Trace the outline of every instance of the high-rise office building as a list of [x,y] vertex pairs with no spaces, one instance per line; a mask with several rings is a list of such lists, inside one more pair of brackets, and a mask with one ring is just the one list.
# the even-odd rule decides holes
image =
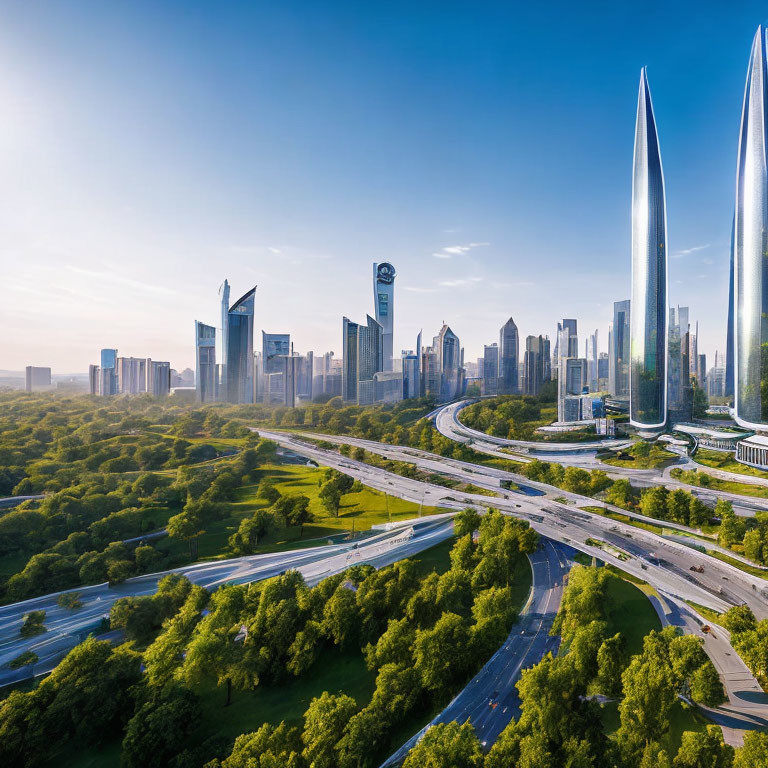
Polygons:
[[[526,339],[526,344],[524,356],[524,364],[523,391],[525,395],[538,395],[542,385],[545,380],[545,357],[549,358],[548,349],[545,351],[545,338],[541,336],[537,336],[529,335]],[[546,347],[548,348],[548,339],[546,339]]]
[[609,357],[608,353],[600,352],[597,361],[598,381],[597,391],[604,392],[608,390],[609,366]]
[[139,394],[147,391],[147,381],[146,358],[124,357],[117,357],[117,368],[118,390],[121,394]]
[[421,385],[420,366],[421,354],[410,350],[403,350],[402,355],[403,399],[418,398],[421,392]]
[[254,319],[256,286],[245,294],[228,310],[226,322],[227,328],[225,382],[226,380],[225,397],[226,401],[232,403],[252,403],[254,395],[253,325]]
[[687,422],[692,420],[692,393],[690,377],[690,355],[691,339],[688,307],[679,307],[669,309],[668,350],[668,412],[673,422]]
[[145,368],[146,372],[146,384],[145,391],[154,396],[167,396],[170,391],[170,362],[166,361],[156,361],[151,359],[147,359]]
[[383,359],[384,371],[391,371],[393,367],[393,332],[394,310],[394,284],[396,272],[392,264],[386,263],[373,264],[373,282],[375,309],[375,318],[382,328]]
[[369,315],[364,326],[343,317],[343,358],[342,395],[344,400],[364,405],[373,403],[375,399],[374,374],[383,370],[383,334],[381,325]]
[[630,322],[630,423],[640,429],[657,430],[665,427],[667,415],[667,248],[664,180],[656,125],[646,71],[644,67],[641,71],[636,122],[632,192],[632,300]]
[[573,418],[573,414],[569,410],[568,400],[572,396],[581,396],[588,387],[588,366],[586,358],[561,358],[558,374],[558,421],[563,422],[579,420],[579,417]]
[[92,364],[89,367],[88,377],[89,381],[89,393],[92,395],[100,395],[100,366]]
[[768,72],[766,58],[766,36],[761,24],[754,37],[747,73],[738,146],[734,236],[734,384],[735,400],[734,417],[740,425],[749,429],[764,431],[768,428],[768,376],[764,359],[768,336],[768,266],[765,255],[768,250],[768,172],[766,166],[768,147]]
[[484,345],[482,388],[482,394],[491,396],[499,393],[499,347],[495,342],[493,345]]
[[518,371],[519,349],[519,340],[518,329],[512,317],[500,329],[499,358],[499,393],[504,394],[513,394],[519,392]]
[[730,248],[729,282],[727,328],[726,359],[725,357],[723,396],[731,398],[734,394],[734,241],[735,215],[732,224]]
[[226,367],[228,358],[228,346],[229,338],[228,319],[230,295],[230,288],[227,278],[219,288],[221,318],[220,341],[219,358],[220,362],[217,368],[217,379],[216,384],[217,398],[226,401],[227,399],[227,394],[226,390],[227,386]]
[[282,371],[282,366],[278,358],[287,355],[291,353],[290,334],[283,334],[267,333],[262,330],[262,356],[265,375]]
[[722,365],[723,360],[721,355],[718,359],[718,353],[716,350],[715,357],[715,361],[714,365],[709,371],[707,375],[707,393],[709,397],[723,398],[725,395],[726,369]]
[[629,398],[630,323],[630,300],[614,302],[613,321],[611,325],[609,336],[609,364],[608,387],[611,394],[618,398]]
[[102,349],[100,356],[99,389],[99,394],[103,396],[108,396],[118,394],[117,363],[117,349]]
[[216,328],[195,320],[196,358],[196,392],[198,401],[204,403],[213,402],[216,398]]
[[598,389],[598,360],[599,356],[598,345],[598,330],[596,329],[594,333],[588,336],[586,343],[586,358],[588,362],[588,384],[591,392],[596,392]]
[[444,402],[454,399],[463,393],[464,378],[463,363],[463,352],[458,338],[448,325],[444,324],[433,342],[433,348],[437,355],[437,363],[440,374],[440,400]]
[[25,375],[25,388],[27,392],[42,391],[40,390],[50,389],[51,385],[51,367],[26,366]]

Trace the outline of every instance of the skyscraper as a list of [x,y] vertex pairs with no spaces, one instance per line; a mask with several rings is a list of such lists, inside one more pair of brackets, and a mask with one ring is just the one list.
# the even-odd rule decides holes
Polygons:
[[146,391],[155,396],[168,396],[170,389],[170,362],[146,359]]
[[373,280],[375,311],[375,318],[382,328],[383,358],[384,371],[391,371],[393,367],[393,331],[394,309],[394,283],[396,272],[392,264],[386,263],[373,264]]
[[51,367],[26,366],[25,373],[25,390],[28,392],[38,391],[51,388]]
[[499,358],[499,393],[504,394],[513,394],[519,391],[518,375],[519,341],[518,330],[514,320],[510,317],[500,331]]
[[282,371],[284,367],[277,357],[291,354],[290,334],[281,334],[267,333],[262,330],[262,356],[265,375]]
[[256,287],[254,286],[228,310],[226,319],[227,333],[226,349],[227,353],[225,375],[226,386],[225,399],[231,403],[252,403],[254,395],[253,329]]
[[690,378],[690,338],[689,311],[688,307],[679,307],[669,309],[668,348],[668,413],[673,422],[686,422],[692,420],[692,394]]
[[614,302],[613,322],[611,328],[609,342],[609,391],[617,398],[629,398],[629,367],[630,345],[630,300]]
[[345,400],[362,405],[373,403],[375,395],[374,382],[374,374],[382,370],[383,364],[383,336],[381,324],[368,315],[364,326],[343,317],[343,354],[342,395]]
[[529,335],[526,339],[526,346],[524,356],[524,387],[523,391],[525,395],[537,395],[545,378],[545,356],[549,358],[548,343],[548,338],[545,350],[545,339],[541,336],[537,336]]
[[735,419],[743,427],[764,431],[768,426],[768,324],[768,266],[765,255],[768,250],[768,174],[766,168],[766,154],[768,150],[768,77],[765,34],[761,24],[754,37],[746,80],[738,148],[734,236],[734,363]]
[[433,341],[433,348],[437,355],[437,364],[440,375],[440,397],[441,401],[453,400],[463,392],[463,354],[458,337],[445,323]]
[[204,403],[214,402],[216,393],[216,349],[215,345],[216,339],[216,328],[195,320],[196,356],[196,391],[198,401]]
[[666,423],[667,397],[667,261],[665,197],[663,171],[654,114],[646,72],[645,67],[641,71],[636,122],[632,194],[632,310],[630,320],[630,423],[638,428],[650,430],[662,429]]
[[494,395],[498,394],[500,381],[499,378],[499,346],[495,343],[489,346],[485,344],[484,349],[482,387],[482,395]]
[[599,337],[597,328],[594,333],[588,336],[586,344],[586,358],[588,362],[588,385],[592,393],[598,391],[598,359],[599,355],[598,346],[598,341]]
[[219,290],[221,307],[220,358],[220,366],[217,372],[218,381],[216,383],[217,397],[223,400],[227,400],[227,395],[226,391],[227,383],[226,367],[228,358],[228,343],[229,339],[228,318],[229,309],[230,287],[227,279],[225,279]]
[[734,394],[734,239],[735,215],[732,224],[730,250],[729,281],[726,351],[723,395],[731,398]]
[[117,394],[118,390],[117,375],[117,349],[102,349],[100,356],[99,389],[99,395],[106,396]]

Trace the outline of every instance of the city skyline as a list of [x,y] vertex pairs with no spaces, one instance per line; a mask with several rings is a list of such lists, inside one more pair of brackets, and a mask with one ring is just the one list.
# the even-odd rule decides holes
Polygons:
[[[567,91],[542,100],[562,75],[552,64],[514,76],[515,66],[530,61],[539,33],[535,14],[521,19],[499,8],[469,28],[460,56],[469,67],[464,83],[485,97],[530,107],[530,125],[505,106],[492,116],[472,97],[475,118],[466,140],[453,132],[429,152],[434,122],[468,96],[433,81],[421,108],[415,93],[446,61],[440,47],[457,40],[461,11],[440,22],[426,52],[406,44],[402,57],[419,76],[412,86],[396,71],[383,81],[409,117],[401,127],[379,125],[384,115],[369,100],[354,114],[356,135],[348,148],[333,144],[316,164],[301,161],[309,176],[299,184],[294,160],[288,163],[286,136],[308,149],[326,133],[331,112],[321,109],[316,121],[302,128],[290,121],[279,92],[265,92],[261,78],[242,79],[226,54],[218,61],[215,76],[232,75],[232,89],[254,96],[236,120],[232,146],[221,146],[221,123],[202,121],[177,148],[176,113],[132,133],[115,123],[125,94],[134,94],[137,117],[156,104],[157,88],[178,83],[173,55],[189,54],[189,73],[205,70],[213,53],[189,51],[192,20],[173,28],[161,14],[142,38],[134,18],[112,9],[92,13],[88,22],[108,40],[116,18],[126,23],[118,42],[139,60],[162,33],[168,48],[156,63],[157,85],[136,97],[133,75],[93,40],[79,50],[78,11],[59,11],[44,19],[33,9],[14,9],[8,17],[6,56],[14,56],[5,93],[13,108],[0,138],[14,157],[1,198],[7,203],[0,225],[9,298],[0,309],[0,320],[10,331],[0,355],[0,368],[21,370],[28,364],[50,366],[58,373],[85,372],[95,350],[107,344],[172,360],[176,368],[195,367],[188,317],[215,318],[211,287],[220,284],[222,260],[234,285],[260,284],[253,325],[273,329],[279,316],[301,350],[340,349],[338,315],[361,316],[370,310],[370,263],[391,260],[399,271],[394,350],[411,347],[418,329],[446,319],[461,337],[469,360],[479,355],[508,316],[515,316],[520,336],[553,334],[557,316],[567,315],[598,331],[604,352],[614,303],[629,297],[627,172],[632,158],[624,136],[634,109],[627,95],[639,65],[648,64],[654,77],[656,108],[664,117],[670,224],[670,306],[685,305],[700,320],[704,353],[724,352],[736,113],[743,89],[743,42],[753,34],[759,6],[748,4],[737,12],[702,14],[692,21],[676,8],[661,31],[651,24],[624,51],[609,40],[596,52],[587,43],[623,23],[625,11],[613,8],[589,30],[565,7],[563,16],[585,34],[574,45]],[[342,105],[389,62],[399,35],[385,24],[372,51],[352,53],[367,66],[356,76],[335,66],[316,72],[310,81],[318,87],[332,81]],[[61,56],[75,69],[103,59],[104,69],[58,95],[52,73]],[[557,106],[578,119],[565,121],[580,140],[563,145],[558,121],[543,135],[529,129]],[[369,190],[351,161],[374,141],[380,152],[364,169],[376,175],[387,200]],[[313,18],[285,8],[274,19],[283,37],[287,22],[303,42]],[[233,27],[253,20],[234,11],[209,32],[231,36],[235,52],[245,45]],[[342,43],[368,20],[349,10],[334,42]],[[398,28],[409,42],[422,28],[419,16],[405,13]],[[511,22],[480,57],[477,43],[502,19]],[[254,61],[258,72],[283,58],[269,45]],[[152,167],[162,158],[185,188],[159,178]],[[275,108],[280,118],[270,133],[253,110]],[[531,30],[534,38],[516,53],[501,44]],[[243,159],[250,178],[258,159],[257,188],[232,166]],[[213,162],[227,169],[204,194]],[[206,96],[196,94],[179,109],[203,109]],[[586,209],[599,214],[599,228],[581,225]],[[94,131],[115,130],[109,145],[93,141]],[[59,140],[39,149],[51,124],[56,124]],[[404,146],[409,165],[392,161],[395,146]],[[273,204],[258,189],[279,182]],[[317,194],[320,177],[329,184],[327,202]],[[294,63],[304,73],[315,48]],[[703,83],[693,81],[704,63],[711,74]],[[528,155],[551,158],[534,171]],[[327,211],[341,203],[343,226]],[[545,226],[545,214],[558,217],[562,227]],[[445,84],[457,74],[448,63]],[[695,45],[697,60],[682,55]],[[57,45],[45,47],[55,28]],[[51,313],[35,310],[44,299]],[[14,183],[23,166],[25,184]],[[570,263],[568,281],[558,279]],[[272,151],[276,162],[260,162]],[[670,47],[676,33],[681,48]],[[684,22],[689,35],[678,38]]]

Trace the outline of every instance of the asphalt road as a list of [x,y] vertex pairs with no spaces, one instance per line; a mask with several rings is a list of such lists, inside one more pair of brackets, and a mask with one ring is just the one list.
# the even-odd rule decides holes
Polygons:
[[549,632],[561,602],[564,579],[573,562],[568,557],[569,549],[548,539],[543,539],[539,550],[530,557],[533,574],[532,593],[527,607],[513,627],[506,641],[479,672],[442,712],[397,750],[380,768],[398,765],[432,725],[453,721],[464,723],[469,719],[484,746],[491,746],[512,718],[520,717],[519,700],[516,687],[521,671],[534,665],[549,651],[556,652],[560,638],[550,636]]
[[[57,605],[58,593],[0,607],[0,686],[49,672],[65,654],[90,634],[99,632],[115,600],[122,597],[150,595],[156,591],[158,580],[170,573],[181,573],[195,583],[211,590],[226,583],[242,584],[269,578],[292,568],[300,571],[308,584],[312,585],[354,564],[367,563],[380,567],[415,554],[452,536],[452,519],[424,518],[404,527],[382,532],[362,540],[269,554],[198,563],[172,570],[133,578],[112,586],[104,584],[78,588],[83,606],[72,612]],[[22,638],[19,633],[24,615],[33,610],[45,610],[47,632],[30,638]],[[13,670],[7,666],[11,661],[25,651],[34,651],[40,660],[29,667]]]

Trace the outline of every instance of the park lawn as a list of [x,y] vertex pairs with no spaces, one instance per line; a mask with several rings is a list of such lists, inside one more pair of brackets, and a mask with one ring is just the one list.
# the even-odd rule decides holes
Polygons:
[[[255,471],[253,483],[237,489],[236,501],[229,503],[229,513],[225,518],[212,522],[198,541],[198,560],[232,557],[227,540],[237,529],[242,519],[251,515],[258,509],[267,507],[269,503],[257,497],[258,482],[264,477],[276,478],[275,487],[284,495],[305,495],[310,498],[310,511],[316,518],[301,531],[298,526],[282,528],[268,533],[257,548],[256,553],[275,552],[299,547],[325,544],[328,537],[352,531],[356,533],[369,530],[373,524],[419,517],[419,505],[364,487],[360,492],[347,494],[343,498],[338,518],[328,514],[319,500],[320,481],[325,470],[312,466],[293,464],[266,464]],[[187,542],[167,540],[167,551],[182,555],[188,551]],[[425,516],[446,511],[426,505],[420,512]]]
[[768,498],[768,486],[762,486],[721,479],[700,470],[692,470],[700,478],[706,478],[705,482],[698,481],[691,483],[683,474],[683,470],[675,469],[671,473],[672,477],[690,485],[742,495],[760,498]]
[[661,629],[661,623],[651,603],[641,589],[623,578],[611,573],[606,584],[606,593],[609,604],[607,620],[609,637],[619,631],[626,638],[628,652],[633,655],[642,651],[643,638],[651,631]]
[[731,453],[699,448],[694,455],[693,459],[696,463],[713,468],[745,475],[768,479],[768,472],[762,471],[756,468],[737,462]]
[[612,458],[602,458],[600,459],[603,464],[620,467],[628,467],[634,469],[654,469],[666,467],[676,462],[680,457],[668,451],[662,451],[656,456],[639,457],[623,454],[622,458],[615,456]]
[[[669,719],[670,726],[668,732],[660,739],[661,746],[665,748],[670,756],[674,756],[680,747],[683,733],[687,731],[704,732],[711,723],[701,712],[697,707],[687,705],[678,700],[672,708]],[[617,702],[611,702],[601,706],[604,731],[610,736],[618,730],[620,723]]]
[[303,715],[313,698],[319,696],[325,691],[332,693],[345,693],[355,699],[359,708],[366,706],[370,701],[375,688],[375,674],[367,669],[363,656],[357,648],[344,653],[335,648],[327,648],[308,673],[298,678],[287,679],[282,685],[257,687],[253,692],[234,691],[230,707],[224,707],[226,697],[225,688],[210,684],[198,689],[203,709],[203,737],[217,735],[233,741],[240,734],[255,731],[264,723],[277,725],[284,720],[290,726],[301,726]]

